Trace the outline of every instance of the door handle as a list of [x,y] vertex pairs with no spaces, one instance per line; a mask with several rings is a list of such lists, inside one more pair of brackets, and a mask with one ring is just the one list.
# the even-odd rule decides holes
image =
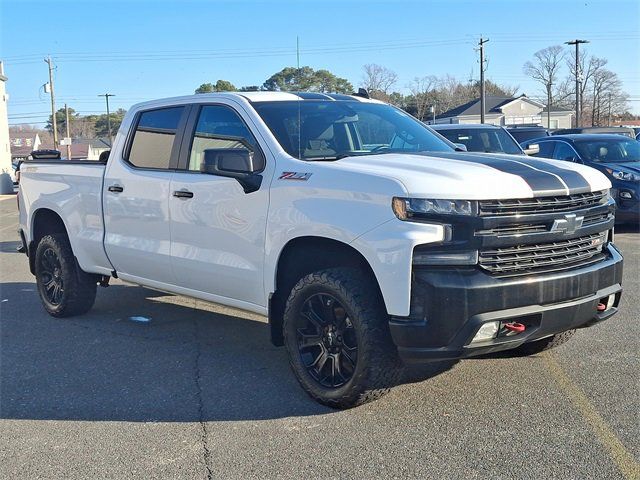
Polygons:
[[177,198],[186,199],[193,198],[194,194],[192,192],[185,190],[179,190],[173,192],[173,196]]
[[112,185],[108,187],[108,191],[114,193],[119,193],[123,192],[124,188],[122,186],[118,185]]

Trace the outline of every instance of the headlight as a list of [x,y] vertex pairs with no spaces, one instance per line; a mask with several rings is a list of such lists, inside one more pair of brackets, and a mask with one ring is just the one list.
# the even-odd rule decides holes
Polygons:
[[636,174],[629,172],[624,172],[612,169],[606,168],[607,172],[612,175],[615,179],[621,180],[632,181],[640,181],[640,176]]
[[477,202],[466,200],[422,199],[394,197],[392,203],[392,208],[396,216],[402,220],[410,220],[413,218],[418,218],[430,215],[462,215],[469,216],[477,214]]

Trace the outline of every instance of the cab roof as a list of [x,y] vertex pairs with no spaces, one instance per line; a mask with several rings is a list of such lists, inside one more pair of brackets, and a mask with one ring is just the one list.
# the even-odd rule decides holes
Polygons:
[[282,101],[314,100],[319,101],[354,101],[378,103],[384,103],[377,100],[354,94],[350,95],[333,93],[305,92],[285,92],[263,91],[255,92],[229,92],[243,97],[253,103],[263,102]]
[[251,103],[289,101],[325,101],[329,102],[338,101],[360,102],[384,104],[385,103],[375,99],[366,98],[356,94],[351,95],[330,93],[306,92],[294,92],[257,91],[255,92],[215,92],[157,99],[142,102],[132,106],[130,110],[139,110],[145,108],[161,107],[165,106],[208,102],[214,102],[221,99],[236,99]]

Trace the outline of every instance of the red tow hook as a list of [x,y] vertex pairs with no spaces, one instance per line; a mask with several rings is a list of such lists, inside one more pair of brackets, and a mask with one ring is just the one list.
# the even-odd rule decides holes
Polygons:
[[599,312],[603,312],[605,311],[607,307],[606,305],[602,303],[598,303],[597,307],[597,311]]
[[510,332],[508,333],[514,334],[518,334],[524,332],[526,328],[527,327],[523,324],[515,322],[509,322],[511,323],[506,323],[504,324],[504,328]]

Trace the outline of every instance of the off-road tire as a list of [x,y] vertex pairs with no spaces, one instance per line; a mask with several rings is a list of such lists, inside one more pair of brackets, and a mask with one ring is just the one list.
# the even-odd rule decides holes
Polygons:
[[556,347],[568,341],[573,336],[576,331],[577,330],[573,329],[539,340],[527,343],[525,343],[513,350],[514,353],[521,356],[525,356],[537,354]]
[[[402,372],[402,365],[390,335],[386,310],[377,286],[370,280],[356,270],[347,268],[332,268],[309,274],[300,280],[293,288],[286,303],[283,324],[284,340],[292,370],[304,390],[314,399],[320,403],[335,408],[345,409],[357,406],[377,399],[388,392],[390,388],[397,384]],[[296,338],[297,318],[307,298],[318,293],[328,294],[336,298],[343,306],[355,331],[358,351],[356,365],[351,378],[343,386],[328,388],[322,385],[307,371],[300,354]]]
[[[97,286],[97,277],[87,273],[80,269],[73,254],[67,235],[58,233],[43,237],[38,244],[35,254],[35,268],[37,289],[44,308],[49,314],[55,317],[69,317],[83,314],[91,309],[95,301]],[[62,281],[63,291],[58,302],[52,302],[47,295],[43,277],[44,268],[43,263],[43,257],[47,251],[52,252],[59,263],[59,276]],[[51,252],[46,254],[50,256]]]

